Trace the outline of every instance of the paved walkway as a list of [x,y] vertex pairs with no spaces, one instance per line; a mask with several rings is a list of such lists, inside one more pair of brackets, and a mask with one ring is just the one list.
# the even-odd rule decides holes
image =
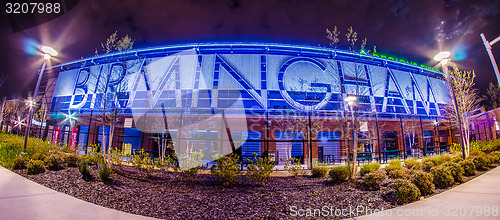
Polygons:
[[[125,220],[132,219],[154,219],[141,216],[134,215],[100,206],[60,193],[26,179],[0,166],[0,219],[86,219],[121,219]],[[388,219],[500,219],[500,166],[470,181],[438,195],[407,205],[370,215],[352,218],[357,220]]]
[[500,219],[500,166],[472,180],[462,184],[450,190],[423,200],[399,207],[374,214],[352,218],[358,220],[367,220],[382,219],[386,220],[399,219],[486,219]]
[[137,220],[138,219],[153,219],[107,208],[90,203],[53,190],[33,182],[0,166],[0,219],[16,220],[47,219],[53,220],[66,219],[76,220],[103,219]]

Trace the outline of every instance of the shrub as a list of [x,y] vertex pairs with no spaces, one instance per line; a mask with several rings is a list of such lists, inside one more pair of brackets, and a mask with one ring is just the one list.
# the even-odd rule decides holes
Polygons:
[[411,158],[404,161],[404,166],[409,169],[413,169],[418,170],[420,169],[422,164],[421,163],[421,162],[415,159]]
[[403,168],[400,166],[390,165],[386,165],[385,168],[384,168],[387,173],[389,173],[395,170],[400,170]]
[[436,166],[434,162],[430,161],[425,161],[427,162],[423,162],[422,166],[422,170],[426,172],[430,172],[431,168],[435,167]]
[[312,176],[315,178],[321,178],[325,177],[328,172],[328,168],[324,166],[315,166],[317,167],[313,167],[311,171],[312,172]]
[[32,160],[38,160],[45,161],[47,156],[45,153],[42,153],[38,152],[34,154],[31,157]]
[[486,159],[487,157],[488,166],[489,166],[491,167],[495,162],[496,164],[496,158],[494,156],[490,155],[485,155]]
[[69,153],[71,154],[66,154],[64,158],[64,163],[65,161],[67,165],[68,163],[68,167],[74,167],[78,166],[78,162],[80,159],[80,155],[73,153]]
[[210,169],[212,175],[216,175],[221,182],[225,185],[227,185],[234,184],[237,180],[241,171],[240,172],[239,156],[237,155],[231,154],[222,158],[220,155],[215,155],[214,158],[220,158],[216,160],[216,165],[213,165]]
[[347,180],[349,176],[349,174],[347,166],[338,166],[331,168],[329,172],[330,179],[331,179],[333,183],[339,183],[343,182]]
[[486,155],[483,151],[477,150],[471,150],[469,154],[469,156],[482,156]]
[[432,167],[430,171],[433,176],[434,182],[433,180],[434,184],[438,187],[445,188],[452,186],[454,182],[454,179],[451,173],[447,167],[445,166],[440,166]]
[[464,173],[462,173],[466,176],[471,176],[475,175],[475,172],[476,168],[474,164],[471,160],[463,160],[458,164],[464,169]]
[[105,162],[99,162],[98,165],[98,175],[101,180],[101,181],[106,182],[110,180],[111,172],[112,174],[112,169],[110,163],[109,165]]
[[423,195],[428,195],[432,193],[435,188],[435,187],[433,183],[433,176],[430,174],[420,170],[412,170],[408,171],[409,179],[419,190],[422,196]]
[[82,174],[82,178],[85,179],[87,179],[91,177],[90,171],[88,166],[88,162],[86,160],[82,159],[78,164],[78,171]]
[[45,165],[43,161],[39,160],[30,160],[27,164],[27,174],[37,174],[45,172]]
[[415,201],[419,199],[421,195],[419,189],[414,184],[407,180],[406,180],[399,179],[394,181],[391,185],[395,190],[395,198],[398,202],[402,203],[406,203]]
[[247,174],[254,180],[260,182],[265,182],[265,180],[269,177],[272,172],[275,165],[272,161],[271,163],[271,159],[270,157],[256,158],[257,154],[253,153],[256,160],[251,162],[248,167],[247,170]]
[[378,171],[380,167],[380,163],[378,163],[374,162],[376,163],[371,163],[365,164],[361,167],[360,172],[360,174],[362,177],[367,174],[373,172]]
[[409,177],[407,172],[402,170],[391,170],[393,171],[389,172],[389,178],[394,179],[408,179],[408,177]]
[[284,169],[288,171],[293,177],[296,177],[300,175],[303,175],[305,172],[304,168],[302,167],[299,159],[295,158],[289,158],[284,166]]
[[53,153],[55,154],[51,154],[46,160],[46,164],[50,170],[59,170],[63,168],[63,163],[64,163],[63,159],[61,155],[57,154]]
[[482,156],[476,156],[468,157],[467,159],[472,161],[474,164],[477,170],[486,170],[488,167],[488,160],[484,155]]
[[386,174],[385,174],[380,171],[376,171],[365,174],[363,177],[364,182],[369,189],[371,189],[371,190],[380,188],[380,186],[387,178]]
[[460,153],[458,154],[454,154],[452,157],[452,162],[457,163],[459,163],[465,159],[462,158],[462,154]]
[[22,169],[26,168],[26,165],[29,160],[26,158],[22,156],[18,156],[14,158],[12,165],[12,169]]
[[463,180],[463,174],[464,170],[459,164],[452,162],[447,162],[442,165],[448,168],[453,177],[455,182],[457,182],[461,183]]
[[492,162],[497,164],[500,163],[500,151],[493,151],[495,152],[491,152],[490,155],[493,156],[494,160],[494,162]]
[[14,148],[16,147],[5,145],[7,144],[0,143],[0,163],[4,165],[2,166],[8,167],[12,167],[14,158],[21,153],[21,148]]
[[451,162],[453,158],[452,157],[450,154],[440,154],[442,155],[437,155],[435,156],[437,161],[437,165],[439,165],[447,162]]
[[201,150],[192,152],[190,153],[187,149],[185,153],[183,153],[179,154],[178,160],[180,169],[181,169],[183,173],[188,175],[190,176],[194,176],[200,169],[204,168],[202,159],[204,155]]
[[389,173],[394,170],[401,170],[402,168],[402,164],[400,160],[398,159],[392,159],[394,160],[390,160],[388,165],[386,165],[384,169],[385,169],[387,173]]

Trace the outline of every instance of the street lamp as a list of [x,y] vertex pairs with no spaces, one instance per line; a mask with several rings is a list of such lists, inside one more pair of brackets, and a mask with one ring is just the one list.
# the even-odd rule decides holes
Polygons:
[[[347,102],[348,102],[349,107],[350,109],[352,122],[353,138],[353,150],[354,150],[353,155],[354,159],[353,160],[356,158],[357,154],[357,136],[356,132],[355,123],[354,112],[353,107],[355,104],[356,99],[357,101],[357,97],[355,96],[348,96],[343,100]],[[350,155],[350,150],[348,150],[348,158]],[[356,161],[353,161],[353,166],[355,166]],[[355,156],[354,154],[355,152],[356,154]]]
[[486,39],[485,35],[482,32],[480,35],[487,51],[494,69],[497,79],[498,84],[500,87],[500,72],[496,63],[495,59],[491,50],[491,46],[500,41],[500,36],[494,39],[493,41],[489,42]]
[[459,127],[460,147],[461,145],[463,159],[465,159],[465,152],[463,140],[462,135],[462,126],[460,114],[454,90],[454,88],[451,82],[451,78],[449,74],[447,63],[449,62],[451,54],[449,51],[443,51],[438,53],[438,54],[434,56],[434,60],[440,62],[445,72],[448,82],[449,85],[452,91],[452,95],[455,107],[456,114]]
[[41,80],[43,76],[47,62],[53,56],[57,56],[58,52],[54,49],[50,47],[46,46],[41,46],[39,49],[44,59],[44,61],[41,68],[36,86],[33,97],[33,99],[31,102],[29,109],[29,113],[27,125],[25,132],[25,137],[23,149],[23,152],[27,151],[26,150],[28,138],[32,121],[33,113],[33,106],[34,106]]

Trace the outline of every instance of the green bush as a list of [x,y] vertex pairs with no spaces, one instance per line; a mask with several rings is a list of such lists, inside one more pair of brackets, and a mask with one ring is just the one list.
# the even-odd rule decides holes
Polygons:
[[389,173],[394,170],[401,170],[402,168],[402,164],[400,160],[398,159],[392,159],[394,160],[390,160],[388,165],[384,166],[386,167],[384,168],[387,173]]
[[432,193],[435,188],[434,184],[433,183],[433,176],[430,174],[420,170],[409,170],[408,175],[409,175],[409,179],[419,190],[422,196],[423,195],[428,195]]
[[33,154],[30,159],[34,160],[38,160],[45,161],[47,157],[47,154],[46,153],[42,153],[38,152],[34,154]]
[[27,164],[29,160],[26,158],[22,156],[18,156],[14,158],[12,165],[12,169],[22,169],[26,168],[26,164]]
[[260,182],[265,182],[265,180],[269,177],[273,170],[275,166],[276,165],[272,162],[270,157],[257,158],[257,154],[254,153],[255,161],[251,161],[247,169],[247,175],[248,175],[254,180]]
[[289,158],[286,162],[284,166],[284,169],[290,173],[293,177],[302,176],[305,172],[304,168],[302,167],[299,159],[295,158]]
[[22,148],[16,148],[12,146],[7,145],[3,143],[0,143],[0,163],[4,165],[2,166],[8,167],[12,167],[14,158],[18,155],[20,155],[21,151]]
[[430,172],[431,168],[435,167],[437,165],[434,162],[430,161],[426,161],[424,162],[423,162],[422,166],[422,170],[426,172]]
[[497,164],[500,163],[500,151],[493,151],[495,152],[491,152],[490,155],[494,157],[494,159],[493,163]]
[[312,175],[312,177],[317,178],[322,178],[326,176],[328,172],[328,168],[324,166],[315,166],[317,167],[313,167],[311,171]]
[[360,172],[361,177],[362,177],[367,174],[373,172],[378,171],[380,168],[380,163],[374,162],[376,163],[371,163],[365,164],[361,167]]
[[347,166],[337,166],[332,168],[331,168],[329,172],[329,176],[333,183],[339,183],[343,182],[347,180],[349,176],[349,174]]
[[409,175],[408,177],[408,172],[401,170],[391,170],[393,171],[389,172],[389,178],[394,179],[408,179]]
[[394,195],[395,193],[395,198],[398,202],[403,203],[407,203],[415,201],[419,199],[421,195],[419,189],[411,182],[407,180],[397,179],[391,185],[395,190]]
[[183,173],[188,175],[189,176],[193,176],[197,174],[200,169],[204,168],[202,158],[205,156],[203,155],[202,150],[191,152],[190,153],[187,149],[185,153],[183,153],[179,154],[178,158],[179,166]]
[[464,170],[459,164],[452,162],[447,162],[442,165],[448,168],[453,177],[455,182],[457,182],[461,183],[463,180],[463,174]]
[[459,163],[465,159],[462,158],[462,154],[460,153],[456,154],[455,153],[452,157],[452,162],[457,163]]
[[476,156],[468,157],[467,160],[471,160],[474,164],[476,168],[476,170],[487,170],[488,166],[488,159],[483,155],[481,156]]
[[448,154],[443,154],[439,155],[433,156],[436,157],[438,162],[437,165],[439,165],[447,162],[451,162],[453,158],[452,155]]
[[454,183],[454,179],[451,173],[447,167],[445,166],[440,165],[440,166],[433,167],[430,171],[433,176],[434,181],[433,181],[436,186],[442,188],[446,188],[452,186]]
[[472,176],[476,174],[475,172],[476,168],[474,164],[471,160],[463,160],[458,164],[464,169],[464,173],[462,173],[466,176]]
[[488,166],[492,167],[490,166],[494,166],[492,165],[496,163],[496,158],[494,156],[490,155],[486,155],[486,157],[488,161]]
[[63,159],[61,155],[59,154],[53,153],[55,154],[51,154],[46,160],[46,164],[50,170],[58,170],[63,169],[64,160]]
[[88,166],[88,162],[85,160],[83,159],[79,161],[78,166],[78,170],[81,174],[83,179],[87,179],[91,177],[90,171]]
[[80,156],[78,154],[74,153],[68,153],[70,154],[66,154],[64,160],[66,164],[70,167],[77,167],[78,163],[80,159]]
[[471,150],[469,154],[469,156],[482,156],[486,155],[483,151],[479,150]]
[[215,155],[214,158],[218,158],[216,161],[216,165],[214,165],[210,168],[211,174],[217,176],[220,181],[221,182],[225,185],[229,185],[234,184],[237,180],[241,171],[240,172],[239,156],[237,155],[231,154],[222,158],[220,155]]
[[380,186],[387,178],[386,174],[385,174],[380,171],[375,171],[365,174],[363,177],[364,182],[368,188],[372,190],[381,188],[380,187]]
[[99,162],[98,165],[98,175],[100,180],[101,178],[101,181],[106,182],[110,180],[110,177],[112,173],[112,168],[110,164],[109,165],[105,162]]
[[415,159],[411,158],[410,159],[406,159],[404,162],[404,166],[409,169],[413,169],[417,170],[421,169],[422,164],[421,163],[421,162]]
[[30,160],[27,164],[27,174],[37,174],[45,172],[45,165],[43,161],[39,160]]

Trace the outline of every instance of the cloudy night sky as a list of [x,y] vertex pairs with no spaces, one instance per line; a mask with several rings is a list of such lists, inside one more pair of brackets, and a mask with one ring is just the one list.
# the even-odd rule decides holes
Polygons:
[[[483,93],[490,82],[496,82],[494,71],[479,34],[484,32],[489,42],[500,35],[500,0],[471,1],[459,0],[430,0],[420,1],[398,0],[361,1],[353,0],[200,0],[70,0],[65,0],[66,12],[61,16],[31,28],[23,23],[27,19],[8,15],[5,11],[6,2],[2,1],[2,12],[0,16],[0,44],[2,55],[0,73],[0,96],[12,97],[16,95],[26,97],[27,93],[34,90],[37,76],[36,72],[41,67],[42,57],[31,54],[24,49],[26,42],[35,41],[54,47],[61,54],[51,62],[54,65],[93,55],[96,48],[111,34],[117,31],[119,36],[130,35],[135,41],[134,48],[187,43],[220,42],[257,42],[280,43],[320,46],[328,46],[326,28],[333,29],[336,25],[341,32],[341,43],[345,41],[346,30],[351,26],[358,32],[360,38],[368,38],[368,50],[375,45],[379,54],[385,54],[431,66],[437,66],[432,57],[441,50],[451,50],[454,56],[453,60],[462,70],[475,70],[477,76],[476,85]],[[499,61],[500,53],[500,43],[493,46],[493,52]],[[347,49],[347,45],[340,44],[339,49]],[[16,31],[16,27],[26,29]]]

